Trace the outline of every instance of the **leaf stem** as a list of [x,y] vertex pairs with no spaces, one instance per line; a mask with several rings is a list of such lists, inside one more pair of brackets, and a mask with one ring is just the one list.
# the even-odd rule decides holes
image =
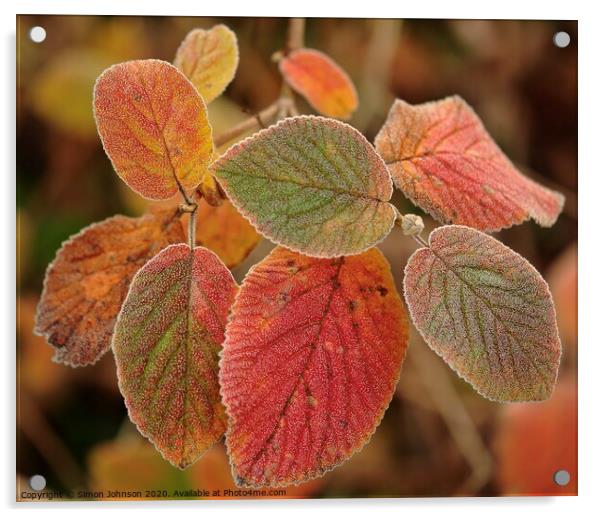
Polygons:
[[424,247],[429,247],[429,245],[420,235],[424,228],[424,224],[422,218],[415,214],[403,214],[395,207],[394,207],[396,214],[395,224],[401,228],[404,235],[411,237]]
[[413,238],[420,244],[425,247],[429,247],[429,244],[419,235],[414,235]]
[[180,214],[186,213],[190,214],[189,220],[188,237],[188,241],[189,247],[193,250],[195,246],[196,242],[196,216],[198,205],[196,202],[191,201],[181,204],[179,207]]
[[189,205],[193,203],[191,200],[188,196],[185,190],[174,173],[174,178],[178,187],[180,193],[185,203]]
[[[219,147],[237,138],[246,132],[255,129],[259,129],[270,124],[266,124],[274,119],[279,120],[288,116],[295,116],[300,115],[295,103],[294,93],[288,84],[283,80],[281,92],[279,98],[270,105],[260,112],[253,116],[248,118],[224,132],[214,137],[214,146]],[[305,18],[290,18],[288,28],[285,46],[285,54],[303,46],[304,42],[305,22]],[[282,55],[282,51],[278,54]]]
[[190,213],[189,224],[189,247],[193,250],[196,244],[196,222],[197,210],[197,206],[195,203],[195,208],[193,212]]

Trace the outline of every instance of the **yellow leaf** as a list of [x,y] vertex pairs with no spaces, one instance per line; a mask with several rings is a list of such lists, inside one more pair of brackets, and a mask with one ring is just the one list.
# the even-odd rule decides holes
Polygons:
[[186,75],[197,89],[207,104],[220,95],[233,78],[237,69],[239,56],[236,35],[227,26],[219,24],[209,30],[195,29],[190,32],[183,41],[177,51],[174,64],[178,68]]

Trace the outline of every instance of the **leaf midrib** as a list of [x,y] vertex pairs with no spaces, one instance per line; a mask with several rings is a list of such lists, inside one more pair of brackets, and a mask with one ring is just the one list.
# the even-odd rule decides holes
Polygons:
[[294,179],[286,178],[262,176],[254,174],[250,175],[244,172],[238,172],[230,170],[226,173],[224,173],[218,170],[216,174],[218,177],[227,175],[244,176],[248,178],[259,179],[267,181],[273,181],[281,183],[290,183],[305,188],[311,188],[317,190],[329,191],[339,195],[344,195],[360,199],[364,199],[373,202],[384,203],[388,204],[388,200],[380,199],[380,198],[356,192],[328,186],[319,186],[309,183],[305,183]]
[[[496,313],[488,300],[477,293],[473,286],[462,277],[429,245],[428,249],[446,268],[449,271],[457,277],[468,289],[478,299],[484,304],[493,316],[494,320],[498,323],[507,335],[511,337],[522,351],[521,343],[514,333],[510,331],[501,318]],[[535,370],[545,383],[548,384],[548,379],[540,372],[539,368],[530,356],[526,353],[522,354],[530,359],[529,360],[533,365]],[[485,347],[487,348],[486,342]]]

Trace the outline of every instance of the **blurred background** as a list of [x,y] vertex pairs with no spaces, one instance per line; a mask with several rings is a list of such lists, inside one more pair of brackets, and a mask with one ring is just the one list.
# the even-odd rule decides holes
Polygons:
[[[382,423],[368,445],[352,459],[320,479],[287,490],[287,497],[348,497],[576,494],[577,486],[577,22],[542,21],[308,19],[305,45],[325,51],[347,71],[358,89],[360,106],[350,122],[372,141],[396,96],[414,104],[458,93],[474,107],[497,142],[524,173],[566,195],[566,208],[554,227],[545,230],[530,222],[495,235],[530,261],[548,279],[555,301],[564,351],[558,385],[552,399],[543,403],[505,405],[486,401],[461,380],[413,333],[397,390]],[[63,241],[85,226],[115,214],[140,215],[148,204],[121,183],[103,152],[92,115],[92,86],[105,67],[128,59],[157,58],[172,61],[178,45],[190,29],[224,23],[237,33],[240,50],[239,73],[223,95],[208,107],[215,134],[269,105],[280,94],[281,80],[271,55],[284,46],[288,20],[276,18],[221,18],[60,16],[19,16],[17,38],[17,280],[18,310],[17,491],[27,489],[30,476],[41,473],[47,480],[47,490],[131,490],[188,488],[235,489],[222,442],[184,473],[168,465],[129,421],[117,384],[114,361],[110,351],[94,366],[76,369],[50,362],[53,352],[43,338],[32,335],[34,316],[46,268]],[[416,246],[396,229],[380,247],[390,262],[399,288],[404,264]],[[264,239],[233,272],[239,282],[250,266],[266,255],[273,246]],[[29,39],[29,28],[40,25],[46,29],[46,40],[36,44]],[[553,34],[565,30],[572,40],[567,48],[553,45]],[[566,486],[557,486],[552,478],[557,470],[567,470],[572,478]],[[419,212],[397,192],[393,201],[402,212]],[[310,107],[298,98],[300,112],[311,113]],[[428,230],[436,224],[427,216]]]

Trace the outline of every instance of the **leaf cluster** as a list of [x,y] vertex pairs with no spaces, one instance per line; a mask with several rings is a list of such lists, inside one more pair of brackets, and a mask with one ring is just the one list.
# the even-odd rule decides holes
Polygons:
[[[56,350],[55,360],[74,366],[92,364],[111,347],[117,363],[119,385],[132,420],[170,463],[185,469],[225,434],[235,482],[240,486],[284,486],[312,479],[337,466],[366,444],[375,431],[393,395],[407,349],[410,318],[431,348],[482,395],[496,401],[544,400],[552,394],[559,366],[560,346],[552,299],[544,279],[525,259],[486,233],[531,219],[544,226],[552,226],[562,209],[563,197],[525,177],[499,149],[471,107],[458,96],[415,106],[396,100],[373,145],[347,122],[359,104],[351,78],[329,57],[314,49],[289,48],[277,57],[286,88],[264,115],[281,120],[217,154],[216,146],[264,123],[258,115],[223,137],[213,135],[206,108],[232,81],[238,64],[237,36],[220,24],[209,30],[194,30],[185,37],[172,64],[157,60],[130,61],[112,66],[99,76],[94,91],[94,112],[100,139],[117,175],[134,191],[152,200],[172,200],[170,208],[157,208],[137,219],[117,216],[84,229],[64,244],[49,267],[35,327]],[[420,244],[406,265],[403,292],[409,317],[385,258],[375,247],[397,225]],[[228,270],[245,259],[262,235],[278,245],[271,254],[253,267],[239,288]],[[432,232],[427,242],[419,235],[424,226],[418,216],[400,213],[390,201],[394,187],[443,225]],[[293,91],[305,98],[322,116],[296,115]]]

